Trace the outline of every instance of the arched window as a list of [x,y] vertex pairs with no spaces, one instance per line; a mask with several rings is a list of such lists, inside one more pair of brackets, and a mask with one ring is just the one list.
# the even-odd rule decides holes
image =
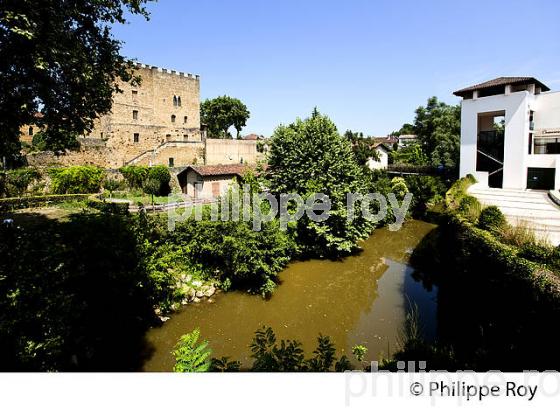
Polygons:
[[176,117],[177,116],[173,115],[171,117],[171,122],[174,123],[176,122]]
[[178,106],[181,107],[182,105],[181,98],[180,95],[177,99],[178,103]]
[[177,96],[174,96],[173,99],[173,106],[176,107],[178,106],[178,101]]
[[31,125],[28,130],[28,134],[29,136],[33,136],[33,128]]

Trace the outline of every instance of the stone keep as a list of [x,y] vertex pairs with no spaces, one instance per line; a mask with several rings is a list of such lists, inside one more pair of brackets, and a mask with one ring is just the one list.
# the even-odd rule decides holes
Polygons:
[[88,137],[102,140],[111,152],[108,166],[116,167],[131,163],[140,164],[162,164],[169,165],[169,158],[177,159],[182,163],[191,163],[201,159],[203,148],[200,127],[200,85],[199,76],[141,65],[136,66],[136,74],[141,77],[141,84],[136,86],[126,83],[118,84],[123,92],[115,94],[111,113],[100,118],[97,122],[93,131]]
[[[94,128],[89,135],[79,138],[80,148],[63,154],[48,152],[29,154],[27,158],[30,165],[80,165],[85,164],[111,168],[116,168],[126,165],[164,165],[173,167],[197,164],[255,163],[259,157],[256,147],[256,141],[232,140],[207,140],[201,131],[200,116],[200,76],[140,64],[136,64],[135,75],[140,76],[141,82],[137,86],[121,82],[118,87],[123,91],[114,95],[111,112],[95,121]],[[25,126],[21,132],[21,140],[31,143],[31,132]]]

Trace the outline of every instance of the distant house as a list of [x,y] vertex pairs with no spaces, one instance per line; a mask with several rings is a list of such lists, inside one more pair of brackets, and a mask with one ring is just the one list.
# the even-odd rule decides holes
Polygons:
[[263,137],[256,134],[249,134],[241,138],[244,140],[259,140],[263,139]]
[[521,189],[560,189],[560,92],[550,92],[548,87],[533,77],[502,77],[456,91],[455,95],[461,97],[461,132],[460,175],[473,174],[481,184],[496,188]]
[[388,147],[392,148],[395,144],[399,142],[399,140],[397,136],[389,135],[390,136],[380,137],[372,137],[373,141],[376,143],[382,143],[386,145],[386,147]]
[[192,199],[209,199],[216,198],[227,192],[232,183],[241,178],[250,167],[244,164],[230,164],[226,165],[200,165],[202,166],[192,165],[188,166],[182,171],[177,176],[182,192]]
[[398,143],[400,147],[403,147],[418,142],[418,138],[416,135],[408,134],[403,134],[398,137]]
[[373,158],[368,159],[367,165],[371,170],[378,169],[387,169],[388,165],[388,158],[390,150],[384,143],[378,143],[374,145],[374,150],[378,153],[379,157],[379,162]]

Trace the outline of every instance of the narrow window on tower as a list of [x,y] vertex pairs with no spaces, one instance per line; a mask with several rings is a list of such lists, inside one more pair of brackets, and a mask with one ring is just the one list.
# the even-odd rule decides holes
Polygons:
[[173,99],[173,106],[176,107],[178,106],[178,100],[176,96],[174,96]]
[[186,116],[184,116],[184,122],[182,123],[186,124],[188,119],[188,117]]
[[171,117],[171,122],[174,123],[176,122],[176,117],[177,116],[173,115]]
[[139,141],[139,135],[140,137],[139,133],[134,133],[133,138],[134,143],[138,143]]
[[133,120],[138,120],[138,112],[137,110],[133,110]]
[[180,108],[182,105],[181,99],[180,95],[177,99],[177,104]]

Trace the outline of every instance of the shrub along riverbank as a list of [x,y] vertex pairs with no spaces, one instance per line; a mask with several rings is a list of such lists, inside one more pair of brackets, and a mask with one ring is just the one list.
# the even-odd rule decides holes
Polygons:
[[[332,121],[315,111],[310,118],[279,128],[271,142],[270,169],[264,176],[247,175],[246,180],[256,191],[269,188],[273,193],[299,193],[305,198],[316,192],[327,194],[333,202],[333,211],[327,221],[315,222],[305,217],[296,222],[290,222],[286,231],[280,229],[278,220],[264,222],[262,231],[254,231],[250,222],[210,221],[208,208],[202,221],[190,219],[177,224],[174,231],[167,231],[167,221],[157,217],[149,218],[144,213],[129,215],[116,205],[108,207],[95,203],[101,212],[71,214],[67,220],[52,220],[30,210],[25,217],[36,220],[31,224],[1,225],[0,230],[0,332],[0,370],[138,370],[145,354],[149,354],[143,339],[145,329],[158,322],[157,315],[177,309],[201,284],[210,283],[223,289],[242,289],[269,296],[277,284],[277,274],[294,258],[320,257],[339,258],[359,250],[359,241],[366,238],[378,225],[361,217],[349,221],[344,203],[347,193],[393,192],[400,201],[409,189],[406,180],[399,178],[388,179],[384,173],[372,173],[357,165],[349,142],[339,135]],[[58,192],[99,191],[106,175],[98,169],[73,167],[48,172]],[[169,183],[168,170],[161,168],[129,167],[120,170],[130,188],[145,185],[146,181],[155,181],[161,186]],[[410,187],[429,199],[442,189],[434,179],[428,186],[420,178]],[[419,212],[425,212],[425,204],[418,202],[413,207]],[[112,182],[107,190],[116,188]]]
[[[423,272],[431,272],[422,279],[438,286],[438,341],[434,344],[428,344],[419,337],[411,338],[395,356],[395,360],[427,360],[429,369],[469,369],[483,371],[494,369],[509,371],[559,369],[560,357],[555,338],[551,337],[550,329],[560,318],[560,279],[546,266],[556,264],[555,259],[542,259],[542,249],[557,254],[557,250],[529,239],[529,244],[507,240],[504,233],[511,230],[498,210],[494,208],[483,209],[475,199],[467,195],[466,190],[475,180],[469,177],[458,181],[449,191],[446,198],[447,210],[440,223],[440,227],[425,239],[414,251],[411,262]],[[532,254],[526,249],[535,249]]]

